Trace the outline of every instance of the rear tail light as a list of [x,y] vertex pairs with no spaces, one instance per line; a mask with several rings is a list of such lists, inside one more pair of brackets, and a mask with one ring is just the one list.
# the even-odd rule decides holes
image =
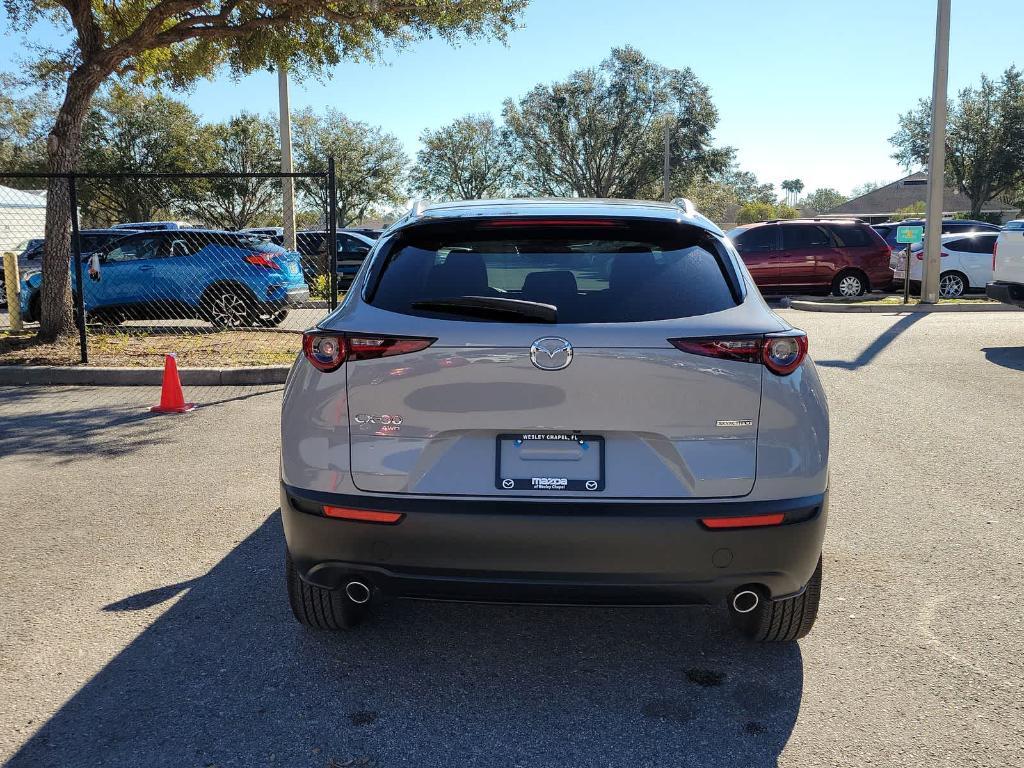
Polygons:
[[994,273],[996,269],[996,257],[998,249],[998,240],[994,245],[993,249],[992,262],[992,269]]
[[329,372],[336,370],[347,361],[367,360],[411,353],[428,348],[435,342],[436,338],[415,338],[380,336],[354,335],[316,330],[305,331],[303,338],[303,353],[307,360],[320,371]]
[[922,250],[919,250],[915,251],[915,256],[917,260],[922,261],[923,261],[923,252]]
[[245,261],[250,264],[268,269],[276,270],[280,269],[280,264],[278,264],[273,256],[261,253],[253,253],[245,257]]
[[696,355],[754,363],[762,363],[772,372],[781,376],[790,374],[799,367],[806,355],[808,347],[806,334],[801,331],[794,331],[785,333],[751,337],[711,339],[669,339],[670,343],[681,351]]

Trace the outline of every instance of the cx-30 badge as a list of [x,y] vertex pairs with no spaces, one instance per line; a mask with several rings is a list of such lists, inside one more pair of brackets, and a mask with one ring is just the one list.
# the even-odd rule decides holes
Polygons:
[[564,369],[571,363],[573,356],[573,346],[566,340],[559,337],[545,337],[536,340],[530,347],[530,358],[533,365],[542,370],[554,371]]

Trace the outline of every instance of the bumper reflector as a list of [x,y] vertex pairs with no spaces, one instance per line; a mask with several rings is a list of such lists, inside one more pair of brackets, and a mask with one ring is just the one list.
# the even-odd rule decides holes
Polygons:
[[726,517],[701,518],[700,522],[706,527],[712,529],[729,529],[780,525],[785,517],[784,513],[767,514],[750,516]]
[[323,511],[325,516],[333,518],[367,522],[393,524],[398,522],[405,516],[401,513],[358,509],[323,505]]

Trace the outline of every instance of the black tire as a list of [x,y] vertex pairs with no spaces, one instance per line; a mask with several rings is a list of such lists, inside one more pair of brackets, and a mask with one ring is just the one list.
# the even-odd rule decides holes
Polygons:
[[276,327],[281,325],[288,316],[289,310],[283,309],[273,313],[261,315],[257,318],[257,324],[266,327]]
[[803,638],[810,632],[815,622],[818,612],[822,579],[822,561],[820,556],[815,570],[802,593],[795,597],[779,601],[762,601],[757,609],[747,614],[732,614],[737,625],[743,634],[756,642],[789,642]]
[[961,297],[969,290],[970,286],[969,279],[963,273],[956,271],[949,271],[940,274],[940,283],[939,292],[941,298],[957,298]]
[[254,325],[259,315],[254,310],[254,300],[250,293],[241,288],[228,285],[216,285],[207,289],[203,298],[203,302],[206,318],[211,324],[218,328],[227,328],[248,327]]
[[350,629],[358,625],[367,613],[366,605],[354,603],[340,590],[329,590],[308,584],[302,580],[294,566],[289,552],[286,549],[286,577],[289,600],[292,611],[297,621],[305,626],[315,629],[336,631]]
[[866,277],[863,273],[856,270],[847,270],[837,275],[833,281],[832,288],[832,294],[838,297],[846,297],[861,296],[865,294],[868,290],[869,285]]

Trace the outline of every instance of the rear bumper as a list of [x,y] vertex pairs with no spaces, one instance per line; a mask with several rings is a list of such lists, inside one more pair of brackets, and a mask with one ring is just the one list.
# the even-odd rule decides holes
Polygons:
[[986,286],[986,295],[990,298],[1005,303],[1015,305],[1020,307],[1024,307],[1024,284],[1019,283],[1003,282],[990,282]]
[[[385,596],[485,602],[530,602],[552,604],[664,605],[714,603],[724,600],[741,585],[762,585],[773,599],[801,592],[814,569],[821,551],[827,515],[827,495],[771,502],[644,503],[406,498],[391,496],[340,496],[282,486],[281,507],[287,545],[300,576],[309,583],[338,590],[353,579],[364,581]],[[787,521],[779,526],[709,531],[698,521],[701,517],[769,514],[784,511]],[[323,504],[404,513],[403,519],[393,526],[323,517]]]
[[268,296],[264,303],[271,305],[276,308],[284,308],[302,304],[308,301],[309,297],[309,290],[307,285],[304,283],[297,286],[285,286],[275,291],[272,296]]

